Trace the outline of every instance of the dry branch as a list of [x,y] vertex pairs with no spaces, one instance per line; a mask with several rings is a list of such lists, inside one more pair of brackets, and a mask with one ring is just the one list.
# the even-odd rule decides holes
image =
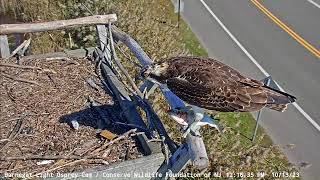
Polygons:
[[37,67],[33,66],[29,66],[21,65],[14,64],[4,63],[0,63],[0,66],[9,67],[17,68],[26,69],[43,70],[42,69],[42,68]]
[[129,82],[137,94],[141,97],[143,97],[143,95],[137,86],[132,79],[129,74],[123,66],[119,60],[116,54],[114,44],[111,28],[111,23],[109,23],[108,28],[109,28],[109,32],[110,42],[111,50],[113,57],[114,61],[122,72],[126,77]]
[[88,159],[80,159],[78,160],[72,161],[61,165],[45,171],[43,172],[38,173],[30,177],[30,178],[37,177],[38,177],[42,174],[48,173],[53,171],[64,167],[67,166],[73,165],[86,160]]
[[136,132],[138,130],[136,129],[132,129],[130,130],[116,138],[115,139],[105,143],[100,147],[96,149],[91,153],[94,154],[101,151],[102,150],[111,145],[127,137],[131,134]]
[[23,128],[23,119],[19,119],[13,129],[10,133],[7,139],[9,140],[7,141],[6,142],[0,149],[0,151],[4,150],[8,145],[10,141],[14,140],[19,133],[20,133],[22,128]]
[[14,56],[20,51],[22,51],[21,54],[23,55],[25,50],[29,47],[31,42],[31,38],[27,39],[29,40],[26,40],[17,47],[11,54],[8,58],[10,58]]
[[39,114],[24,114],[19,117],[13,118],[6,121],[0,123],[0,126],[9,122],[19,120],[24,118],[28,116],[36,116],[51,115],[48,113],[43,113]]
[[0,75],[13,80],[16,81],[18,81],[31,84],[39,85],[40,87],[40,84],[38,82],[30,80],[27,80],[22,78],[18,78],[4,73],[0,73]]
[[0,25],[0,35],[3,34],[23,33],[38,32],[48,31],[55,30],[65,29],[73,27],[100,24],[107,24],[110,22],[114,22],[118,19],[117,18],[116,14],[111,14],[107,15],[98,15],[79,18],[67,20],[52,21],[50,22],[36,23],[14,24],[4,24]]
[[[44,72],[56,74],[57,73],[53,70],[49,69],[43,69],[39,67],[34,66],[20,65],[16,64],[4,63],[0,63],[0,66],[8,67],[17,68],[26,69],[39,70]],[[30,82],[29,80],[19,79],[22,80]],[[6,75],[9,76],[10,76],[11,75]],[[9,78],[11,77],[7,77]],[[32,80],[31,82],[33,82]]]
[[20,156],[4,157],[0,157],[0,161],[4,161],[17,160],[49,160],[58,160],[63,159],[67,160],[78,159],[101,159],[101,157],[87,156],[89,157],[75,156],[49,156],[51,155],[45,156],[34,155],[32,156]]

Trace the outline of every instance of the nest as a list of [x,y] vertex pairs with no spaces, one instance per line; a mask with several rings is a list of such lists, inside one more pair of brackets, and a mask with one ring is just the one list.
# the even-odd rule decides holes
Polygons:
[[[37,59],[23,62],[18,66],[11,60],[1,60],[0,73],[0,91],[1,97],[0,130],[0,174],[9,173],[27,173],[34,175],[46,172],[56,173],[81,171],[85,169],[121,161],[138,158],[143,155],[138,150],[135,140],[128,134],[124,137],[111,141],[97,136],[97,128],[99,128],[99,114],[91,108],[88,99],[92,99],[96,102],[104,105],[100,107],[101,110],[110,112],[115,105],[111,98],[103,89],[98,76],[94,72],[96,66],[86,59],[70,59],[60,60]],[[69,120],[75,120],[80,126],[74,123],[72,128]],[[88,81],[95,82],[96,86],[92,86]],[[55,160],[49,160],[51,156]]]

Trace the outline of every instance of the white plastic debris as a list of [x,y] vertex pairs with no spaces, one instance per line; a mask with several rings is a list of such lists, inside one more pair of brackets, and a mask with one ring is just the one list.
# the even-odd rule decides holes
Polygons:
[[54,162],[54,160],[44,160],[39,162],[35,163],[38,165],[43,165],[50,164]]
[[78,130],[80,125],[79,124],[77,120],[72,120],[71,123],[72,128],[75,128],[73,129]]

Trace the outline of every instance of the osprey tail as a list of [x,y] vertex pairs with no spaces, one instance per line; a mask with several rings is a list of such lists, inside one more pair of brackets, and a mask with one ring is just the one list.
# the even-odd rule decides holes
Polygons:
[[296,97],[293,96],[289,94],[272,88],[267,86],[265,86],[263,87],[267,89],[267,94],[268,98],[266,107],[270,108],[270,109],[282,112],[286,110],[289,103],[292,103],[296,101]]

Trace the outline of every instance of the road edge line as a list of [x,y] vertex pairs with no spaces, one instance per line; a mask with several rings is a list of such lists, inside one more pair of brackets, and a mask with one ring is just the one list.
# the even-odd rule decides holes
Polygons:
[[307,1],[315,6],[320,9],[320,5],[315,2],[312,0],[307,0]]

